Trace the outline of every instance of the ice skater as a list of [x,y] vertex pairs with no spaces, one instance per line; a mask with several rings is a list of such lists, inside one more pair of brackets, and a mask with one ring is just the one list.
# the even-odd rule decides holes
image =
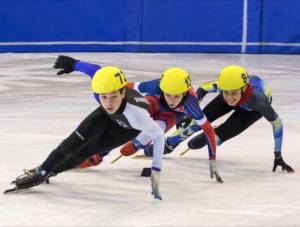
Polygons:
[[57,148],[52,151],[43,163],[32,171],[27,171],[22,175],[16,178],[15,183],[16,187],[11,190],[7,190],[6,192],[23,189],[27,189],[45,182],[49,176],[61,173],[77,166],[89,157],[93,155],[97,152],[104,156],[113,149],[137,137],[138,135],[148,137],[153,141],[155,150],[152,164],[151,183],[152,193],[155,199],[162,199],[160,192],[160,179],[161,165],[165,139],[163,130],[158,125],[150,116],[148,111],[149,105],[145,99],[136,91],[127,87],[127,79],[123,72],[116,67],[108,66],[95,71],[92,83],[92,89],[101,105],[83,120],[73,133],[62,142]]

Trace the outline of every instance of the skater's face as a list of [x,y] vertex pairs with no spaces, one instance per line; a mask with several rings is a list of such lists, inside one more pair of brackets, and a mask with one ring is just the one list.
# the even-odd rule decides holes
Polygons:
[[240,100],[242,96],[242,91],[240,88],[239,90],[229,91],[223,91],[223,95],[224,99],[230,107],[231,106],[235,106]]
[[183,97],[183,94],[173,95],[165,93],[164,92],[164,96],[167,103],[170,108],[174,108],[179,105],[179,104],[181,101]]
[[119,90],[109,93],[101,94],[100,97],[100,101],[103,108],[110,114],[114,114],[120,107],[125,96],[125,90],[121,91]]

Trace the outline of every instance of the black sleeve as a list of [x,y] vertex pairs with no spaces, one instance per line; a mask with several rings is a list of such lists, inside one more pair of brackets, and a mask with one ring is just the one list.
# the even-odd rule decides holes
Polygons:
[[256,111],[260,113],[269,121],[274,121],[276,120],[278,116],[271,105],[271,103],[269,102],[267,97],[262,93],[260,91],[254,90],[250,99],[248,103],[249,107]]

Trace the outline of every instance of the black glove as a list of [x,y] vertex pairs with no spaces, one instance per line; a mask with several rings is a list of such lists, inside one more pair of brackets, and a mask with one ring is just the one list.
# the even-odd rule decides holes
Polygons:
[[277,166],[281,166],[283,172],[284,171],[286,170],[289,173],[293,173],[295,172],[292,167],[286,164],[281,156],[281,154],[276,154],[278,152],[275,152],[275,160],[274,158],[273,172],[275,172],[277,167]]
[[183,128],[185,128],[191,123],[192,119],[190,117],[186,116],[185,116],[176,123],[176,129]]
[[[144,154],[149,157],[153,157],[153,144],[150,145],[145,148],[144,149]],[[164,154],[167,154],[172,152],[178,145],[173,146],[168,144],[167,141],[165,143]]]
[[74,65],[76,60],[74,58],[66,56],[60,55],[57,59],[55,63],[54,64],[53,68],[58,69],[63,69],[59,71],[58,70],[57,75],[68,74],[74,71]]
[[168,154],[174,151],[174,149],[180,144],[174,145],[170,145],[166,142],[168,141],[165,142],[164,154]]
[[209,92],[203,89],[204,88],[199,87],[197,90],[197,94],[198,102],[201,102],[204,97],[204,96]]

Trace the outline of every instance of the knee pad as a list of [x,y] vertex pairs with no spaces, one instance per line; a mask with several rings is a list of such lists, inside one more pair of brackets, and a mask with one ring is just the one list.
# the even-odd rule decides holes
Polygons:
[[81,168],[85,168],[93,166],[97,166],[98,165],[102,162],[103,158],[98,154],[95,154],[84,161],[78,166]]

